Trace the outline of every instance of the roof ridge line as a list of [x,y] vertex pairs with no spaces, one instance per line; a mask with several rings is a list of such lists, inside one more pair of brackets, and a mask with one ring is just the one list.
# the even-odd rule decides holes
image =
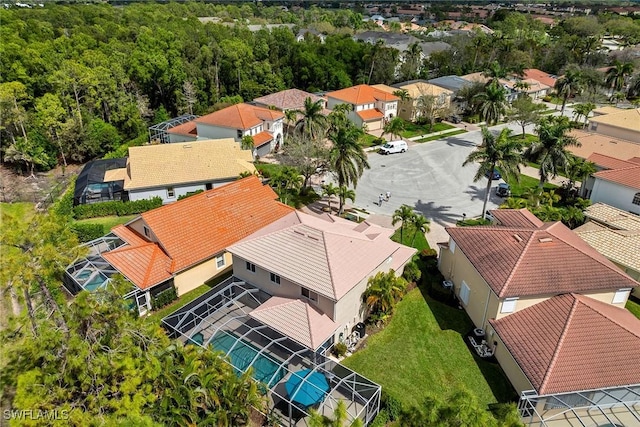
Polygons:
[[564,325],[562,333],[557,343],[556,348],[539,387],[538,390],[543,390],[546,384],[549,380],[551,373],[559,356],[560,349],[563,342],[566,336],[568,330],[568,326],[571,321],[572,320],[578,305],[579,300],[572,294],[568,294],[574,299],[573,303],[566,321]]
[[300,299],[297,300],[301,301],[305,306],[305,312],[307,319],[307,329],[309,336],[309,341],[315,348],[315,343],[314,343],[311,325],[310,310],[310,305]]
[[533,240],[535,233],[534,229],[521,253],[504,283],[498,294],[499,299],[500,298],[504,297],[504,291],[508,286],[509,282],[510,282],[522,261],[524,256],[531,244]]
[[322,240],[323,245],[324,249],[324,253],[326,260],[330,279],[331,283],[331,287],[333,291],[333,298],[338,299],[337,291],[334,278],[330,260],[328,255],[329,253],[327,245],[327,240],[325,234],[325,232],[321,230]]
[[[640,338],[640,329],[636,332],[628,328],[615,320],[601,311],[601,310],[590,305],[585,304],[584,302],[578,299],[583,295],[578,295],[576,300],[581,302],[584,306],[596,312],[601,316],[607,320],[635,336]],[[593,299],[596,301],[602,302],[597,300]],[[605,304],[607,303],[602,303]],[[625,310],[627,309],[622,309]]]
[[147,282],[149,278],[154,262],[157,256],[157,253],[155,247],[154,250],[153,250],[149,261],[147,271],[146,269],[145,275],[142,282],[143,286],[145,286],[145,290],[147,287]]

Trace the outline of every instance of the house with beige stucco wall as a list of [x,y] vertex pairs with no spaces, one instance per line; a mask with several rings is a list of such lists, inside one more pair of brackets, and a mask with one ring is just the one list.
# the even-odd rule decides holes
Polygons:
[[630,141],[640,141],[640,108],[635,109],[621,109],[616,112],[612,112],[608,111],[604,114],[597,115],[589,119],[588,131]]
[[413,121],[420,116],[419,105],[419,100],[421,96],[432,97],[433,101],[433,110],[438,112],[438,118],[442,118],[451,113],[451,103],[453,91],[429,83],[425,80],[414,80],[400,83],[389,86],[380,84],[372,86],[389,93],[393,93],[397,91],[406,91],[407,98],[400,97],[398,104],[398,116],[408,121]]

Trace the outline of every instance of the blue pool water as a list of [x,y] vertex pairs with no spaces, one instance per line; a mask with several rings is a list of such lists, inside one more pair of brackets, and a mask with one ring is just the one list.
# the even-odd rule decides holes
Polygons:
[[[278,382],[285,376],[286,372],[279,364],[262,354],[256,357],[260,351],[250,344],[232,335],[225,332],[218,332],[210,341],[211,347],[215,350],[223,351],[226,355],[233,346],[233,350],[228,355],[232,364],[240,371],[243,372],[247,370],[249,366],[253,366],[253,377],[257,380],[266,384],[270,387]],[[255,358],[254,364],[251,363]]]

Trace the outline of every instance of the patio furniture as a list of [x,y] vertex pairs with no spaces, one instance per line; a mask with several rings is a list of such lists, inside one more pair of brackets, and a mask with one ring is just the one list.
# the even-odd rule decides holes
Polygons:
[[323,400],[330,388],[325,376],[319,372],[309,369],[305,369],[300,371],[292,373],[290,377],[285,384],[285,388],[292,402],[297,403],[306,408],[318,403]]

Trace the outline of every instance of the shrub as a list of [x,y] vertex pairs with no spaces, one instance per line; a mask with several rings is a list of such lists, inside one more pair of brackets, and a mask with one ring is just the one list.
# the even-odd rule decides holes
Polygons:
[[172,286],[168,289],[161,292],[152,298],[152,309],[157,310],[171,303],[177,299],[177,293],[175,287]]
[[381,406],[387,413],[390,421],[398,420],[401,415],[403,410],[401,402],[397,399],[383,390],[381,396]]
[[178,196],[178,201],[189,197],[203,192],[205,191],[202,189],[191,192],[187,192],[186,194]]
[[77,235],[78,239],[81,243],[89,242],[90,241],[101,237],[105,234],[103,225],[99,224],[93,224],[73,223],[70,228]]
[[407,263],[404,269],[403,273],[403,277],[409,282],[413,282],[417,283],[420,278],[422,274],[418,266],[415,262],[411,261],[412,262]]
[[55,202],[52,208],[54,214],[65,217],[73,217],[73,200],[74,196],[75,184],[77,177],[73,177],[70,181],[68,186],[66,190],[60,198]]
[[83,219],[114,215],[121,216],[137,214],[162,206],[162,200],[159,196],[154,198],[142,200],[125,202],[121,201],[111,201],[92,204],[79,205],[73,208],[75,219]]
[[543,101],[546,102],[551,102],[552,100],[552,99],[551,95],[546,95],[543,97]]
[[370,425],[370,427],[385,427],[390,421],[389,413],[384,409],[381,409],[378,413],[373,421]]
[[347,351],[347,347],[345,343],[341,342],[339,342],[334,345],[333,350],[334,355],[338,357],[341,357],[345,355]]
[[103,159],[109,159],[122,158],[128,156],[128,148],[135,146],[141,146],[148,143],[149,137],[150,136],[146,133],[140,135],[134,139],[120,145],[112,151],[106,153],[103,157]]

